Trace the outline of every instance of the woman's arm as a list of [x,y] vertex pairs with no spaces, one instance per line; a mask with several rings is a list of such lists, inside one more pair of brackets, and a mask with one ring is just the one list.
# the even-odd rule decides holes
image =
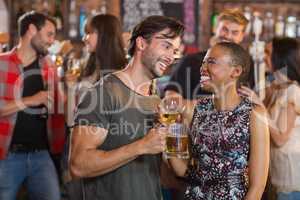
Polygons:
[[169,160],[168,158],[169,164],[173,169],[176,175],[180,177],[184,177],[185,173],[187,169],[188,164],[188,160],[185,160],[177,158],[170,158]]
[[269,140],[270,142],[267,116],[267,112],[263,106],[256,106],[252,111],[250,122],[250,132],[251,130],[250,139],[250,148],[249,171],[249,188],[247,193],[244,200],[257,200],[261,199],[266,183],[268,174],[270,145]]
[[297,114],[294,107],[294,104],[288,103],[286,104],[288,105],[282,106],[280,107],[278,113],[279,113],[276,117],[275,119],[269,119],[269,125],[271,136],[272,141],[277,147],[281,147],[282,146],[288,141],[293,129],[295,126],[295,122]]

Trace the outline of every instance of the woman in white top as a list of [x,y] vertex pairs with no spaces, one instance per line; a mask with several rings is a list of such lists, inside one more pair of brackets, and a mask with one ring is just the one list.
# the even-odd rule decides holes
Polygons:
[[272,185],[275,186],[278,195],[277,200],[283,200],[287,199],[292,200],[300,200],[300,117],[300,89],[299,85],[300,81],[300,43],[296,39],[286,38],[276,38],[272,40],[271,57],[271,67],[274,71],[274,80],[269,90],[271,95],[269,95],[265,103],[270,115],[270,131],[273,144],[271,151],[271,161],[270,176]]
[[[286,38],[274,38],[268,46],[269,54],[265,57],[266,62],[273,71],[274,80],[268,89],[267,89],[266,98],[264,102],[269,113],[269,125],[272,143],[270,158],[270,176],[271,184],[275,187],[277,195],[277,200],[300,200],[300,85],[300,43],[296,39]],[[250,95],[251,91],[245,88],[239,91],[247,95]]]

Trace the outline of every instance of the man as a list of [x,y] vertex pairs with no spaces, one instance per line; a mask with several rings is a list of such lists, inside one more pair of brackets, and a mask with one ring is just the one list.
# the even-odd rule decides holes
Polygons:
[[[175,92],[180,94],[184,97],[182,98],[191,100],[197,98],[197,95],[208,94],[200,89],[200,68],[205,55],[207,51],[194,54],[188,55],[181,60],[177,67],[175,65],[175,70],[171,76],[170,82],[165,89],[167,95]],[[245,36],[245,30],[247,26],[248,22],[243,13],[236,9],[226,10],[220,14],[218,18],[216,31],[215,36],[212,40],[212,43],[216,43],[224,41],[240,44]],[[249,81],[250,81],[250,85],[252,84],[254,77],[251,77]]]
[[11,51],[0,55],[0,128],[0,199],[10,200],[14,200],[19,189],[24,181],[31,200],[60,200],[60,195],[57,176],[54,165],[49,155],[48,149],[47,128],[47,115],[44,113],[46,109],[50,110],[49,106],[53,99],[49,92],[44,90],[46,86],[52,89],[53,83],[54,72],[44,57],[47,53],[47,48],[53,43],[56,32],[56,25],[53,19],[43,14],[32,11],[21,16],[18,21],[18,26],[20,39],[18,45]]
[[155,155],[160,153],[164,150],[165,142],[165,134],[159,134],[156,129],[151,129],[153,125],[153,117],[159,101],[157,96],[149,95],[150,91],[151,80],[161,76],[164,72],[174,61],[174,57],[179,49],[184,28],[182,24],[170,18],[162,16],[152,16],[145,19],[134,28],[131,36],[128,53],[131,57],[129,64],[124,70],[106,76],[85,95],[79,105],[74,130],[72,134],[71,167],[71,173],[76,177],[83,177],[85,200],[109,200],[113,199],[124,200],[161,200],[161,190],[159,180],[159,156]]

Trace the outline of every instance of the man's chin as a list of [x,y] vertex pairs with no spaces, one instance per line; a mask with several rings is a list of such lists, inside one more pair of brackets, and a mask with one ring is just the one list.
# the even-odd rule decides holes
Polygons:
[[36,50],[37,54],[43,57],[49,54],[49,51],[47,50]]

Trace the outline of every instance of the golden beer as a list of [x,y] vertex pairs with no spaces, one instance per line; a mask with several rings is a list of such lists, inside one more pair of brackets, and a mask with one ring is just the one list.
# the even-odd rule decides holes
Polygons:
[[69,73],[76,76],[80,76],[81,70],[78,66],[78,68],[76,67],[77,68],[72,68],[68,70]]
[[171,135],[169,134],[166,138],[166,149],[165,156],[168,158],[173,157],[184,158],[188,158],[188,136],[185,134],[178,136]]
[[160,123],[167,125],[174,123],[175,123],[177,118],[178,118],[180,114],[179,112],[176,112],[172,113],[160,113],[159,115],[159,119]]

